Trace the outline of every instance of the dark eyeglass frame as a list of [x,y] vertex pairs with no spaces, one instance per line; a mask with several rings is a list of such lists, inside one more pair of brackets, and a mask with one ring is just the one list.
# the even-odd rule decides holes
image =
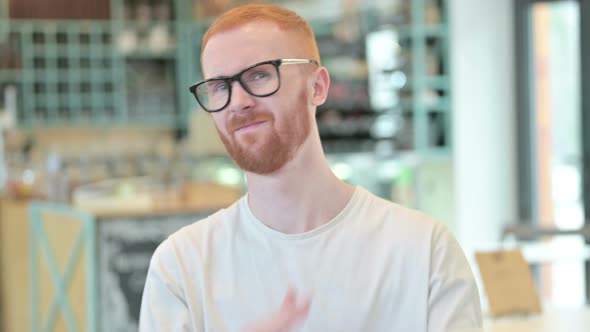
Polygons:
[[[312,63],[318,64],[318,61],[309,59],[275,59],[257,63],[247,67],[236,74],[232,76],[226,76],[216,77],[200,81],[189,87],[189,90],[193,95],[199,104],[206,112],[211,113],[218,112],[226,108],[230,104],[232,93],[232,84],[234,81],[238,81],[244,90],[248,92],[251,95],[257,97],[267,97],[273,95],[280,89],[281,85],[280,72],[279,67],[282,65],[305,64]],[[271,64],[274,66],[277,73],[278,83],[277,88],[272,92],[260,95],[252,92],[242,80],[242,75],[246,72],[255,67],[267,64]],[[196,91],[199,86],[215,80],[221,80],[225,82],[228,87],[228,95],[227,102],[221,107],[217,109],[209,109],[198,99]]]

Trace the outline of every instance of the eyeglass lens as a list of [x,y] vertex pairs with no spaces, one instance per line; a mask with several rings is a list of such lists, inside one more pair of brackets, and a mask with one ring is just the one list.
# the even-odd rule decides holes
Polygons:
[[[245,90],[249,93],[255,96],[265,96],[273,93],[279,88],[279,77],[278,70],[274,64],[266,63],[251,68],[241,73],[237,79]],[[218,110],[224,107],[228,104],[231,94],[230,79],[225,78],[221,79],[214,79],[206,81],[197,86],[195,90],[195,94],[202,106],[208,111],[213,111]]]

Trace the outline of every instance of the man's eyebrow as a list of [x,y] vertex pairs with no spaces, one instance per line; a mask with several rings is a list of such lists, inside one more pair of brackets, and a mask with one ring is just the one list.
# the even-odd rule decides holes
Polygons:
[[221,75],[219,76],[213,76],[209,78],[206,78],[206,80],[213,79],[226,79],[231,77],[234,75]]
[[204,76],[203,80],[221,79],[228,79],[232,77],[238,73],[231,75],[224,75],[212,76],[208,78],[205,78]]
[[225,79],[230,78],[238,74],[259,64],[262,64],[260,63],[255,63],[250,65],[249,65],[240,69],[236,72],[230,75],[223,75],[213,76],[209,78],[204,78],[204,80],[215,79]]

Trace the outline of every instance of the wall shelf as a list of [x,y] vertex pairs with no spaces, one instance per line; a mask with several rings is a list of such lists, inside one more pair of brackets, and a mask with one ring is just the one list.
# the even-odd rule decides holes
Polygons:
[[[167,19],[160,21],[147,21],[128,16],[137,14],[130,6],[136,6],[138,2],[127,0],[111,0],[111,20],[11,20],[7,32],[8,39],[15,42],[20,64],[20,68],[0,69],[0,85],[16,83],[19,93],[18,126],[36,128],[88,124],[99,126],[120,126],[154,125],[187,131],[189,113],[199,107],[187,91],[187,87],[201,78],[199,59],[200,37],[213,19],[199,16],[191,0],[170,0]],[[402,102],[391,109],[413,114],[413,144],[416,150],[428,149],[429,113],[450,113],[451,95],[448,56],[448,23],[445,0],[408,0],[406,20],[392,25],[393,19],[378,10],[362,9],[356,16],[326,20],[309,20],[318,38],[324,64],[335,67],[332,86],[347,87],[346,99],[341,93],[334,99],[329,100],[321,110],[337,110],[349,113],[359,110],[370,110],[366,74],[350,70],[338,71],[337,66],[343,59],[355,60],[348,65],[361,68],[366,56],[364,42],[366,34],[380,27],[379,22],[393,26],[398,35],[400,45],[407,51],[404,70],[407,80],[405,86],[399,91]],[[164,28],[167,44],[154,48],[146,41],[154,27]],[[357,30],[348,40],[336,35],[336,30],[345,26],[349,18]],[[438,6],[441,20],[434,22],[425,19],[426,6]],[[450,149],[450,120],[444,129]],[[145,68],[153,68],[149,74]]]
[[[18,90],[18,126],[24,129],[51,127],[84,126],[91,125],[95,127],[126,126],[154,126],[186,131],[188,127],[188,115],[193,106],[190,102],[191,96],[183,88],[189,86],[190,76],[197,60],[185,54],[194,54],[195,45],[194,40],[180,42],[178,48],[175,44],[199,28],[197,22],[182,22],[172,18],[169,22],[147,25],[148,29],[157,26],[166,29],[169,45],[161,45],[162,39],[150,40],[152,44],[144,45],[139,38],[150,38],[149,31],[147,37],[137,32],[135,40],[123,39],[130,36],[129,31],[142,25],[134,21],[127,21],[117,14],[123,11],[126,0],[111,0],[112,20],[11,20],[6,34],[15,46],[15,53],[19,60],[19,68],[0,68],[0,85],[15,84]],[[130,70],[140,61],[153,62],[154,66],[162,66],[162,61],[170,63],[168,69],[160,70],[162,77],[142,77],[130,76]],[[189,0],[172,0],[175,12],[173,18],[187,18],[178,12],[188,12]],[[133,94],[133,87],[137,80],[155,82],[146,91],[147,96]],[[150,112],[138,112],[146,106],[136,102],[152,98]],[[134,41],[134,48],[121,49]],[[159,87],[162,94],[153,93]]]

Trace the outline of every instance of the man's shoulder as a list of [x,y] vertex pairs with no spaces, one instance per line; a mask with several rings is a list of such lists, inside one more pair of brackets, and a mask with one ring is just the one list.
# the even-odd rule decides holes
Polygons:
[[364,203],[361,207],[361,210],[370,210],[371,214],[388,223],[406,224],[429,227],[433,227],[439,224],[439,222],[429,215],[416,209],[408,207],[402,205],[375,195],[363,188],[360,188],[361,192],[364,197]]
[[228,207],[219,210],[207,216],[179,229],[167,237],[164,241],[161,246],[172,248],[177,250],[194,249],[210,244],[220,237],[224,237],[235,228],[240,216],[240,199]]

